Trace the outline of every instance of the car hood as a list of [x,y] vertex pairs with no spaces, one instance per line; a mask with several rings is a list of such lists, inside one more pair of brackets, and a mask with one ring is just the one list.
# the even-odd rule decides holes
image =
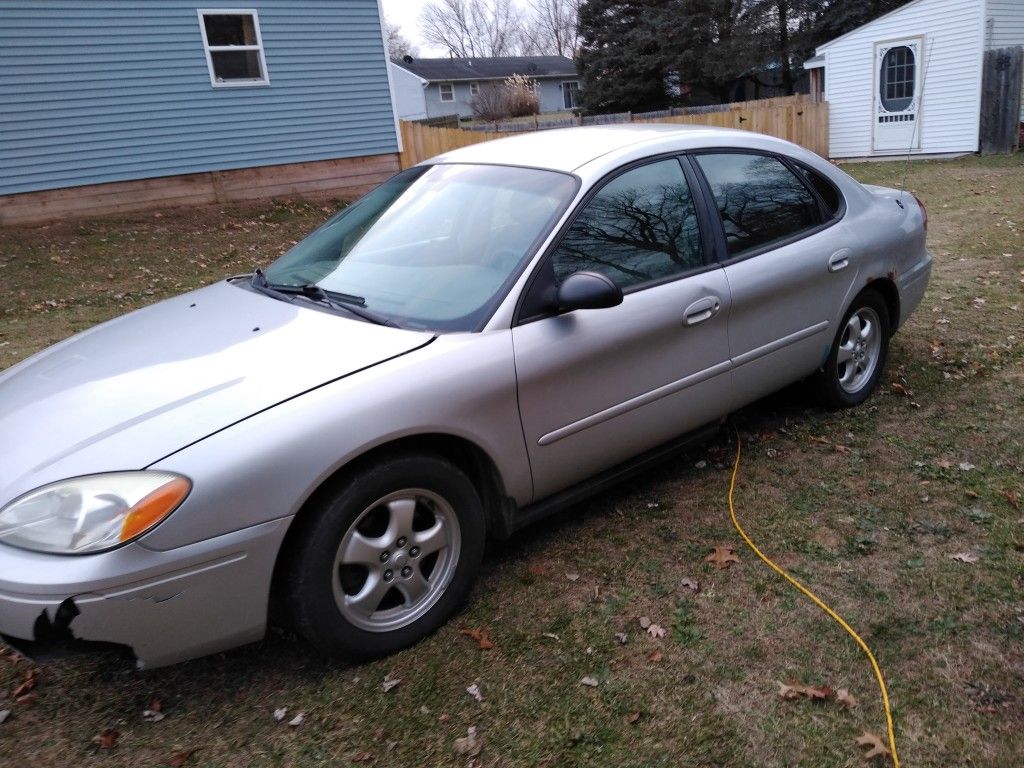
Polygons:
[[423,346],[433,340],[431,334],[379,326],[296,303],[291,304],[225,281],[120,317],[49,348],[0,374],[0,504],[39,485],[73,476],[106,471],[142,468],[185,446],[253,414],[323,384]]

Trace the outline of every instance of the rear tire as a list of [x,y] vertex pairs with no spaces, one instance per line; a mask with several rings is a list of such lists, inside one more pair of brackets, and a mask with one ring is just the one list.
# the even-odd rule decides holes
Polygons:
[[327,655],[363,660],[388,655],[409,646],[435,631],[457,610],[469,592],[480,568],[485,542],[484,514],[479,496],[470,479],[456,466],[436,456],[406,455],[387,459],[362,471],[321,502],[301,524],[288,555],[285,597],[296,630]]
[[853,407],[864,402],[876,387],[887,358],[891,325],[887,306],[882,296],[872,289],[866,289],[857,296],[844,316],[824,367],[815,374],[814,381],[819,398],[826,407],[834,409]]

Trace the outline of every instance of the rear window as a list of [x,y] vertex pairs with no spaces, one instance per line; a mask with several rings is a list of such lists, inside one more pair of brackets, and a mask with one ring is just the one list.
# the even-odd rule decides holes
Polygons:
[[697,160],[710,186],[722,219],[730,257],[735,257],[786,239],[821,224],[821,212],[816,198],[798,178],[778,159],[767,155],[738,153],[698,154]]

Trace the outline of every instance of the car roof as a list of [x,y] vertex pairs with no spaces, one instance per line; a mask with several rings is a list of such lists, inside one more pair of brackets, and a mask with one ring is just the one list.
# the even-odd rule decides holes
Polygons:
[[513,165],[571,172],[606,155],[618,154],[622,151],[649,148],[651,153],[724,146],[765,148],[763,139],[768,139],[776,150],[792,149],[793,144],[741,130],[696,125],[631,123],[614,125],[579,127],[539,131],[483,142],[448,152],[430,159],[428,163],[467,163]]

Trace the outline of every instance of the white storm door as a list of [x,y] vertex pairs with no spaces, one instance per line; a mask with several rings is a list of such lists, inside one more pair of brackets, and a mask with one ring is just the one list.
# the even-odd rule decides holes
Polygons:
[[923,57],[923,38],[918,37],[884,43],[876,43],[874,49],[873,149],[877,151],[900,151],[907,152],[920,147],[920,113]]

